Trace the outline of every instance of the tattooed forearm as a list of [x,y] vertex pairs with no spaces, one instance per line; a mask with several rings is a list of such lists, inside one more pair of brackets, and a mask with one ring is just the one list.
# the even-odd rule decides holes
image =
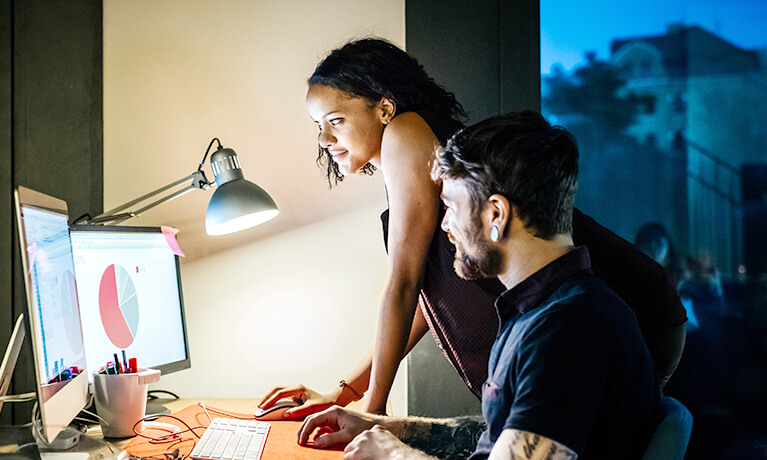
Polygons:
[[506,429],[501,434],[495,444],[489,458],[492,460],[511,459],[516,460],[574,460],[578,457],[576,453],[564,445],[553,440],[537,434],[525,431],[512,429]]
[[541,441],[541,436],[532,433],[522,432],[517,432],[521,434],[517,439],[521,444],[524,452],[527,458],[531,458],[534,454]]
[[408,417],[408,422],[399,427],[399,438],[405,443],[430,455],[443,459],[464,459],[471,455],[476,448],[479,437],[486,428],[485,422],[481,416],[467,416],[447,419],[437,419],[421,418],[414,420]]

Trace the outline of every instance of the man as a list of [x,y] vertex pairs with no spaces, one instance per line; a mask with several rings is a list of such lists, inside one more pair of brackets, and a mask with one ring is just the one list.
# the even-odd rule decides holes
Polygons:
[[[573,246],[571,234],[572,212],[576,187],[578,151],[573,137],[563,129],[550,126],[537,112],[520,112],[488,119],[458,133],[437,156],[432,177],[442,183],[442,198],[447,209],[441,226],[456,246],[455,270],[462,278],[473,279],[497,276],[507,289],[495,302],[501,324],[491,353],[488,378],[482,390],[482,412],[487,425],[471,458],[512,459],[639,458],[646,447],[659,397],[651,359],[632,310],[591,271],[588,249]],[[356,414],[336,407],[308,418],[299,431],[299,444],[306,444],[316,428],[315,447],[347,442],[347,458],[432,458],[408,445],[418,439],[439,437],[452,428],[449,421]]]

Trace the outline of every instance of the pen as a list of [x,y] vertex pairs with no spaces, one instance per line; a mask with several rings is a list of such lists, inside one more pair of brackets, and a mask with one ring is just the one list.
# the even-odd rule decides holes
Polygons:
[[122,367],[118,358],[117,352],[113,354],[114,359],[115,369],[117,374],[120,374],[121,372],[121,367]]
[[125,350],[122,350],[122,354],[123,362],[124,367],[123,368],[125,373],[129,373],[129,366]]

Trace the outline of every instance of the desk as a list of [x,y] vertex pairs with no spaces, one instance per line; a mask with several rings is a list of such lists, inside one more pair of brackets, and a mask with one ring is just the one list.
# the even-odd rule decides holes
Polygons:
[[[316,449],[309,447],[298,446],[296,441],[298,429],[301,421],[284,421],[270,422],[271,426],[262,458],[263,460],[290,459],[343,459],[343,450]],[[234,399],[212,398],[202,400],[209,409],[214,408],[229,412],[244,414],[251,414],[256,410],[260,399]],[[189,414],[197,412],[196,406],[200,399],[183,398],[178,400],[161,400],[160,402],[174,413],[184,410],[184,414]],[[112,445],[119,449],[125,449],[137,455],[141,455],[141,449],[150,448],[146,443],[142,446],[140,438],[131,438],[123,440],[109,440]],[[88,436],[101,438],[100,427],[95,427],[88,431]],[[199,424],[207,423],[207,418],[203,413],[195,417]],[[182,451],[186,450],[191,451],[192,441],[179,446]],[[179,425],[174,419],[167,418],[159,420],[160,421]],[[211,413],[212,418],[217,414]],[[198,434],[203,430],[197,430]],[[155,434],[166,434],[158,432]],[[199,412],[203,412],[200,407]]]

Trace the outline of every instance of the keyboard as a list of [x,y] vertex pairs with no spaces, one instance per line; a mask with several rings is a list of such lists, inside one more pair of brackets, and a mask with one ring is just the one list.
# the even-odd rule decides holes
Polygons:
[[269,430],[270,424],[266,422],[251,420],[243,420],[223,418],[214,418],[190,454],[192,458],[203,460],[260,460]]

